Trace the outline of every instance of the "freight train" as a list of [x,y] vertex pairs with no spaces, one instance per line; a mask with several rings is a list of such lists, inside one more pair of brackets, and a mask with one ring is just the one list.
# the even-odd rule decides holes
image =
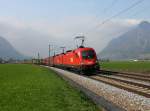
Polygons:
[[54,56],[48,57],[43,59],[42,62],[43,65],[48,65],[56,67],[59,67],[67,69],[74,69],[80,72],[80,73],[84,73],[84,74],[90,71],[95,71],[99,70],[100,67],[98,61],[96,53],[94,49],[92,48],[80,46],[81,47],[77,47],[79,48],[73,50],[69,50],[64,53],[58,54]]

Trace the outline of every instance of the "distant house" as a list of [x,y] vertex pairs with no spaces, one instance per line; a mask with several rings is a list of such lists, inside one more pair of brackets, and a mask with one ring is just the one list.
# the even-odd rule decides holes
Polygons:
[[134,59],[133,61],[136,62],[140,60]]

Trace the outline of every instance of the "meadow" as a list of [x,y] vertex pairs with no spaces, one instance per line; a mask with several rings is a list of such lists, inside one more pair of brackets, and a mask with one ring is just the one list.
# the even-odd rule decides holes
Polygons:
[[54,72],[48,69],[39,66],[23,64],[2,64],[4,65],[0,65],[0,111],[97,111],[99,110],[94,103],[91,102],[86,96],[76,89],[72,87],[65,81],[61,78],[57,76]]
[[110,61],[108,62],[100,62],[101,68],[103,69],[117,71],[133,72],[146,73],[150,73],[150,61]]

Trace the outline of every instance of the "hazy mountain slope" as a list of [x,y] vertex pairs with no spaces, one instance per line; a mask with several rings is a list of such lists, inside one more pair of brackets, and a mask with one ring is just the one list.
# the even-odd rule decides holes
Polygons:
[[150,23],[145,21],[143,22],[141,22],[137,27],[130,31],[126,33],[125,33],[119,37],[110,41],[106,48],[101,52],[100,51],[99,56],[100,58],[119,59],[131,59],[146,58],[150,58]]
[[7,58],[5,59],[9,58],[20,59],[22,59],[26,57],[24,56],[15,50],[15,49],[8,41],[1,37],[0,38],[0,58]]

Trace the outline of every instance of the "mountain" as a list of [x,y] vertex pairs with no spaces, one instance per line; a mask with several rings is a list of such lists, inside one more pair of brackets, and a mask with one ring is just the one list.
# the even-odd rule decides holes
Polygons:
[[150,59],[150,23],[146,21],[144,21],[139,24],[133,29],[114,39],[110,41],[106,47],[100,52],[98,56],[103,59],[121,60],[124,59]]
[[22,59],[27,58],[25,56],[21,54],[17,51],[16,50],[7,40],[1,37],[0,38],[0,58],[4,58],[7,59],[11,58],[16,59]]

